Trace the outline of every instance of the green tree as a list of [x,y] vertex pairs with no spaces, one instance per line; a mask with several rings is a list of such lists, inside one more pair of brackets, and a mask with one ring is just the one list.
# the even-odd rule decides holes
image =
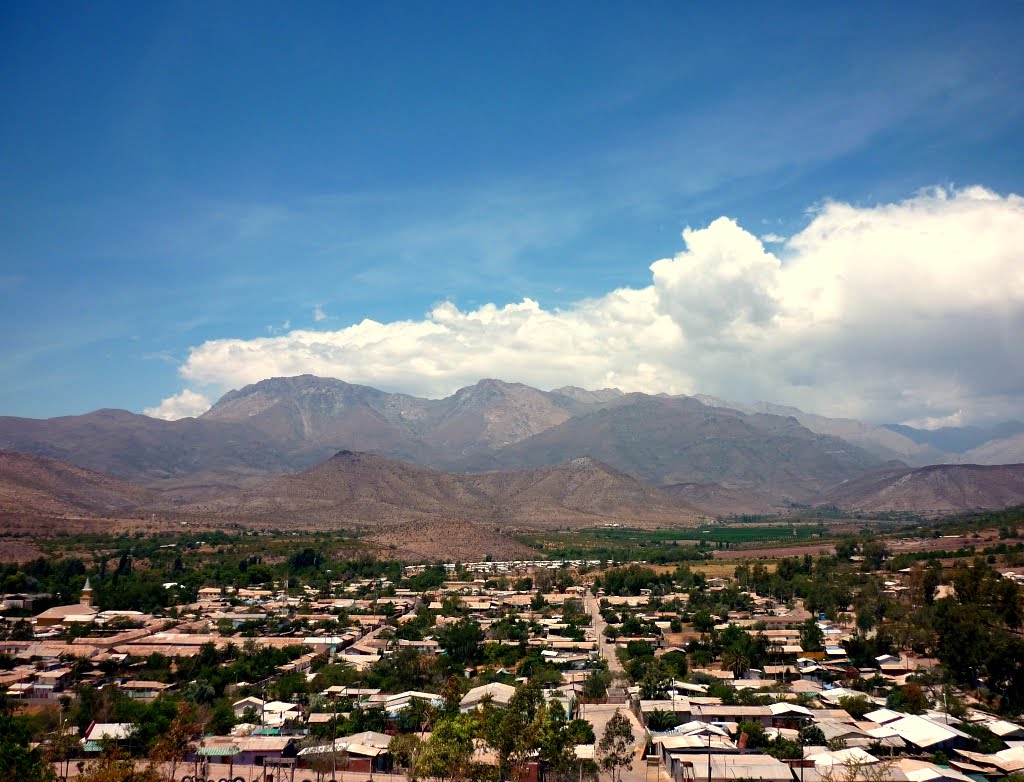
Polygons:
[[50,782],[56,778],[52,769],[44,760],[39,750],[29,748],[30,732],[25,720],[15,717],[4,711],[0,711],[0,782]]
[[416,762],[416,776],[458,782],[476,778],[473,760],[474,750],[474,737],[477,729],[476,718],[471,714],[460,714],[444,718],[436,724],[429,738],[424,744]]
[[417,778],[417,767],[419,758],[424,748],[424,744],[419,737],[411,733],[405,733],[394,736],[389,745],[388,750],[400,768],[404,769],[408,782],[414,782]]
[[482,659],[482,646],[484,635],[478,623],[468,616],[458,621],[448,625],[438,634],[438,641],[453,663],[460,666],[475,665]]
[[645,667],[639,683],[641,698],[648,699],[654,699],[662,696],[671,683],[671,672],[666,664],[660,658],[652,658]]
[[862,694],[855,696],[846,696],[839,698],[838,703],[839,707],[847,712],[856,720],[864,720],[864,715],[876,709],[875,704]]
[[736,677],[741,677],[750,667],[750,659],[743,648],[733,647],[724,650],[722,656],[722,664],[723,668],[732,671]]
[[621,711],[617,709],[606,725],[605,731],[596,748],[596,753],[599,767],[610,775],[611,782],[621,782],[622,772],[627,769],[632,769],[634,758],[634,744],[635,738],[630,720]]
[[920,714],[926,711],[930,705],[926,694],[920,685],[913,683],[909,683],[893,689],[887,700],[887,706],[891,709],[912,714]]
[[610,672],[605,669],[595,669],[588,674],[583,684],[583,695],[587,698],[600,699],[606,697],[608,687],[613,679]]
[[818,626],[815,618],[810,618],[801,624],[800,631],[801,645],[804,651],[811,652],[822,651],[823,647],[824,636],[822,631]]
[[229,733],[235,724],[235,715],[231,706],[226,702],[220,702],[213,709],[210,716],[210,728],[216,735],[225,735]]
[[522,777],[527,762],[538,744],[536,719],[544,699],[540,687],[528,683],[518,688],[504,709],[489,703],[484,704],[481,719],[484,737],[497,754],[499,775],[517,780]]
[[688,663],[686,653],[679,651],[669,651],[660,658],[668,667],[673,677],[677,679],[682,679],[688,674]]
[[678,714],[664,710],[655,710],[645,715],[648,729],[653,732],[663,732],[668,731],[676,727],[682,723],[682,719]]

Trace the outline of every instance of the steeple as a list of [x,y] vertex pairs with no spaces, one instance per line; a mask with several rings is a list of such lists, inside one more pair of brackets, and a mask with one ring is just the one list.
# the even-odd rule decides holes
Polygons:
[[89,579],[87,578],[80,597],[80,604],[86,606],[92,606],[92,593],[93,591]]

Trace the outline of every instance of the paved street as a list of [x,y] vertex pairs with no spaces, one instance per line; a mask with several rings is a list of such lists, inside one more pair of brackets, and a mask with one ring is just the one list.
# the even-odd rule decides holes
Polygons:
[[[598,743],[604,733],[607,723],[618,709],[630,720],[635,740],[634,759],[632,768],[624,771],[622,777],[623,782],[672,782],[662,764],[648,770],[643,754],[646,743],[646,732],[633,712],[627,704],[608,704],[592,705],[588,704],[583,707],[583,716],[592,723]],[[597,635],[600,654],[608,662],[609,670],[617,676],[623,675],[623,668],[615,653],[615,647],[603,636],[606,623],[599,612],[599,602],[595,596],[588,592],[584,598],[585,609],[590,613]]]
[[630,708],[625,704],[609,704],[591,705],[584,706],[584,717],[590,721],[594,728],[595,735],[599,741],[603,735],[607,724],[617,710],[629,718],[635,740],[633,768],[624,770],[622,777],[623,782],[669,782],[670,778],[660,763],[657,768],[648,769],[643,754],[646,742],[646,732]]
[[598,598],[588,591],[584,598],[585,609],[590,613],[597,636],[600,656],[607,661],[609,669],[614,675],[620,675],[624,672],[622,666],[615,653],[615,647],[605,638],[604,633],[606,623],[600,613]]

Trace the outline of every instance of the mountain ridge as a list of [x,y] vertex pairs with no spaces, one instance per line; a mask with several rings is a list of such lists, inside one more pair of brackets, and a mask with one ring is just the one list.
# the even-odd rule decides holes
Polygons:
[[426,399],[311,375],[266,379],[227,393],[202,416],[167,422],[125,411],[104,409],[83,415],[43,419],[0,418],[0,448],[44,456],[156,489],[180,502],[219,497],[250,482],[313,468],[341,450],[360,451],[445,472],[478,473],[551,467],[585,455],[653,486],[682,486],[672,491],[689,499],[718,498],[724,508],[761,506],[765,511],[792,502],[807,503],[828,488],[880,470],[920,466],[921,461],[1012,459],[1024,446],[1024,438],[992,441],[965,455],[949,455],[897,432],[849,419],[831,419],[775,404],[742,405],[708,396],[626,393],[612,387],[593,391],[572,386],[546,391],[489,377],[441,399]]

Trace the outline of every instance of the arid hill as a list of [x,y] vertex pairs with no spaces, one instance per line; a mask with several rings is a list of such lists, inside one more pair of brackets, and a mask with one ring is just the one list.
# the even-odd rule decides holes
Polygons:
[[381,547],[382,553],[390,558],[412,561],[425,560],[477,560],[489,555],[496,560],[534,559],[539,555],[535,550],[515,540],[508,534],[481,524],[449,518],[435,518],[429,523],[407,522],[389,526],[367,538]]
[[377,528],[419,520],[425,523],[435,519],[457,519],[486,525],[541,528],[587,526],[614,520],[652,526],[688,526],[696,523],[701,512],[669,495],[590,459],[577,459],[563,465],[516,472],[496,472],[472,474],[446,473],[373,455],[344,451],[310,470],[280,478],[239,493],[204,502],[175,507],[179,513],[265,522],[295,523],[300,520],[324,526],[351,526]]
[[205,421],[190,418],[171,422],[119,410],[104,409],[83,415],[41,419],[0,417],[0,449],[44,456],[101,473],[159,488],[162,483],[186,477],[210,479],[228,475],[232,480],[254,475],[278,474],[295,469],[290,455],[264,433],[244,423]]
[[153,492],[136,485],[51,459],[14,452],[0,452],[0,512],[16,514],[30,513],[48,515],[87,515],[106,516],[121,513],[153,500]]
[[773,497],[757,490],[711,483],[677,483],[662,487],[665,492],[687,504],[703,509],[710,514],[719,515],[760,514],[785,511],[786,507],[785,503],[780,503]]
[[1005,465],[936,465],[915,469],[887,470],[842,483],[818,497],[817,504],[834,505],[845,510],[871,512],[910,512],[942,514],[983,509],[997,509],[1024,504],[1024,464]]

